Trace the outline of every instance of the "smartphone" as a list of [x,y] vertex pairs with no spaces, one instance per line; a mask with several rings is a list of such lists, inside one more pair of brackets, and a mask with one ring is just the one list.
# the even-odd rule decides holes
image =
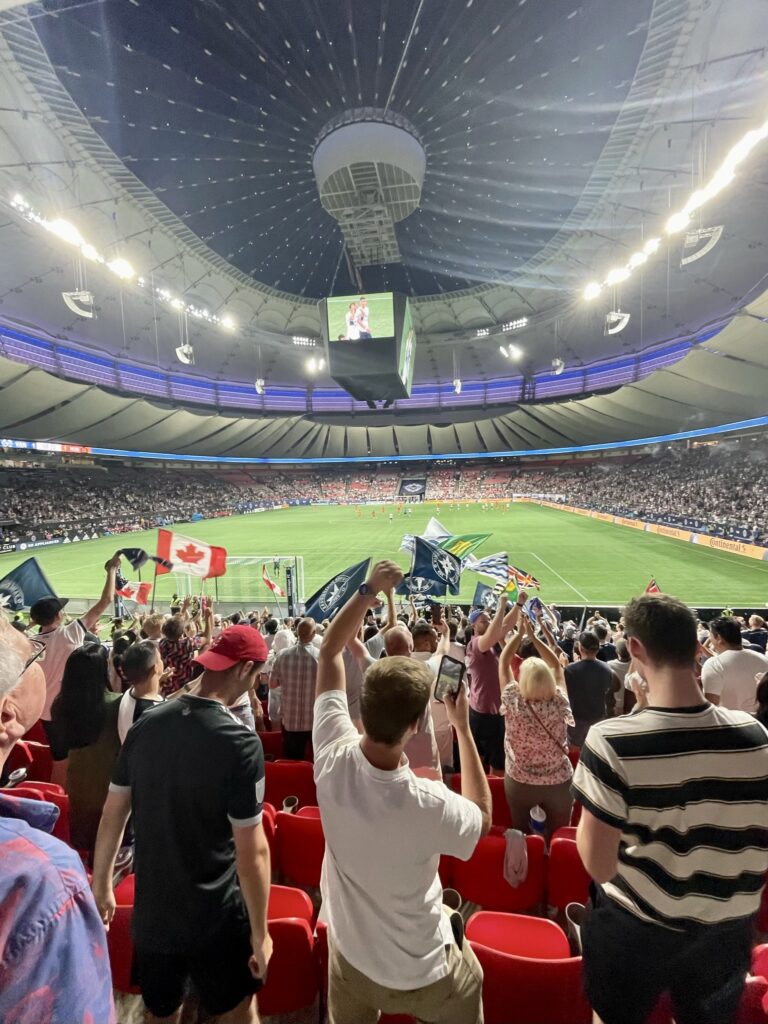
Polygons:
[[433,603],[430,605],[431,621],[433,626],[436,626],[442,622],[442,614],[443,610],[441,605],[437,603]]
[[443,703],[446,695],[456,696],[462,683],[465,671],[464,663],[445,654],[441,660],[435,688],[435,699]]

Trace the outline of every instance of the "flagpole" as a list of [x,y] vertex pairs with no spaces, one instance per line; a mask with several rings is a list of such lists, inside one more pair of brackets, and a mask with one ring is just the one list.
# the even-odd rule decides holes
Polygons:
[[150,612],[153,613],[155,606],[155,591],[158,572],[158,564],[156,561],[154,564],[154,573],[152,589],[152,594]]

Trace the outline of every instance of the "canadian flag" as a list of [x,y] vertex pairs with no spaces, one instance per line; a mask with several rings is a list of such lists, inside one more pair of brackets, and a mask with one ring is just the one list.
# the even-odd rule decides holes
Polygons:
[[115,592],[125,598],[136,602],[137,604],[146,605],[153,585],[149,582],[127,582],[119,589]]
[[158,537],[157,556],[172,563],[172,569],[167,569],[158,564],[158,575],[172,571],[204,578],[218,577],[226,574],[226,562],[227,552],[223,547],[208,545],[166,529],[158,529]]
[[280,585],[269,577],[267,571],[266,564],[262,564],[262,579],[265,584],[277,598],[285,598],[286,594]]

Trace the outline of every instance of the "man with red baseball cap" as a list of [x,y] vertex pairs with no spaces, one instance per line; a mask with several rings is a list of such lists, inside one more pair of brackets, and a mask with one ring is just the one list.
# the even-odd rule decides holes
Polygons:
[[272,949],[267,924],[270,865],[269,850],[261,822],[265,783],[263,750],[258,736],[243,725],[227,708],[250,690],[269,653],[262,635],[249,625],[235,625],[224,630],[198,659],[204,668],[193,693],[187,692],[148,711],[129,730],[114,772],[99,831],[95,854],[93,889],[102,918],[108,926],[116,908],[112,886],[114,863],[130,812],[134,815],[136,884],[133,929],[137,980],[152,1021],[175,1019],[189,978],[193,982],[206,1012],[229,1024],[253,1024],[259,1019],[253,994],[262,986]]

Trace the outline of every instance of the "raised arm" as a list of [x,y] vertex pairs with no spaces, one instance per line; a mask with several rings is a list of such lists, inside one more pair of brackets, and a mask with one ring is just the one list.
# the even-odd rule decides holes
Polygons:
[[319,654],[316,690],[316,696],[332,690],[346,690],[345,672],[342,654],[343,650],[356,636],[360,621],[366,609],[379,605],[377,594],[382,590],[386,592],[395,588],[403,580],[403,572],[396,563],[386,560],[376,564],[365,586],[367,593],[355,593],[338,613],[326,631]]
[[496,611],[486,631],[483,635],[476,638],[477,647],[482,652],[486,652],[490,649],[503,638],[503,623],[507,608],[507,598],[505,594],[502,594],[499,599]]
[[394,627],[398,622],[394,598],[394,588],[385,594],[387,605],[387,619],[380,629],[378,633],[383,634]]
[[540,657],[554,672],[559,686],[564,689],[565,681],[562,665],[559,658],[555,652],[537,636],[533,627],[529,620],[526,620],[525,626],[528,636],[533,643]]
[[514,675],[511,664],[513,656],[516,654],[520,644],[521,635],[520,631],[516,631],[505,645],[502,651],[499,661],[499,677],[500,687],[502,691],[509,683],[513,681]]
[[100,618],[113,603],[115,595],[115,580],[118,567],[119,568],[121,557],[117,552],[105,565],[106,578],[100,599],[79,619],[86,630],[92,630]]

